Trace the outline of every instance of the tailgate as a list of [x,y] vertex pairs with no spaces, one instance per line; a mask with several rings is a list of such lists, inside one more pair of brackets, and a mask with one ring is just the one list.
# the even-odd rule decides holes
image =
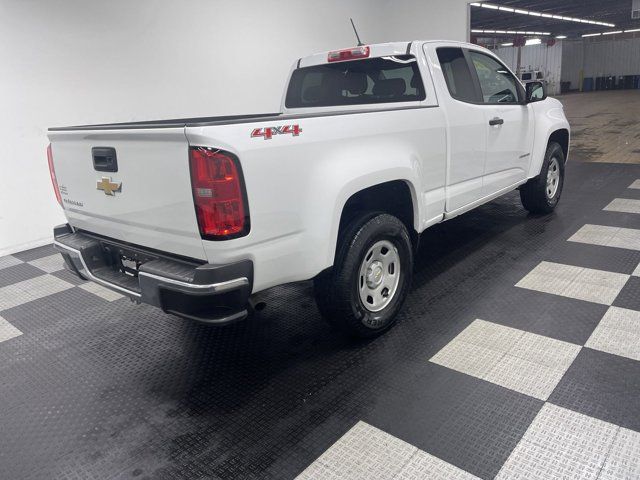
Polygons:
[[[188,144],[183,127],[175,128],[164,128],[105,130],[49,131],[54,166],[66,215],[73,227],[133,244],[191,258],[206,259],[196,219],[190,179]],[[111,156],[115,151],[115,163]]]

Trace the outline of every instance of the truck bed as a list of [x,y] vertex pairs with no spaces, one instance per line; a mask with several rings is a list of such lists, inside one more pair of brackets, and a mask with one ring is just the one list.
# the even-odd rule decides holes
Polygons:
[[426,108],[431,108],[427,106],[384,106],[386,107],[347,110],[323,111],[311,113],[297,114],[267,113],[230,116],[198,117],[188,118],[116,123],[58,127],[48,128],[50,132],[61,131],[106,130],[145,129],[154,128],[175,128],[209,126],[249,123],[260,121],[279,121],[318,117],[366,114],[397,110],[408,110]]
[[99,130],[130,129],[171,128],[191,126],[206,124],[243,123],[261,119],[276,119],[281,116],[281,113],[263,113],[261,114],[252,114],[228,116],[200,117],[173,119],[156,120],[132,122],[71,126],[49,128],[49,131]]

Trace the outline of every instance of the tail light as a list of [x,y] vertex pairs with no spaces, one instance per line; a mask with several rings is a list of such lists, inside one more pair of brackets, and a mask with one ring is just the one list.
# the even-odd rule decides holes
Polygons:
[[369,57],[370,53],[370,47],[366,46],[357,47],[343,50],[333,51],[329,52],[328,57],[328,62],[333,62],[351,60]]
[[243,236],[249,232],[249,219],[247,203],[240,166],[236,157],[228,152],[201,147],[190,147],[190,167],[194,201],[201,237],[210,240],[221,240]]
[[50,143],[47,148],[47,156],[50,175],[56,197],[58,203],[63,206],[60,192],[55,172],[53,161],[52,150]]

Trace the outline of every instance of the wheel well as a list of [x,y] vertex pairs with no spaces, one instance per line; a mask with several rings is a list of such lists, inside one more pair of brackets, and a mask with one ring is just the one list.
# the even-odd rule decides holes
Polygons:
[[414,212],[412,196],[408,184],[404,181],[398,180],[384,183],[369,187],[356,193],[349,198],[342,211],[340,221],[338,239],[340,237],[345,228],[354,217],[361,213],[371,211],[377,211],[387,213],[395,216],[403,222],[412,237],[416,237],[413,241],[417,241],[417,233],[414,226]]
[[561,129],[555,131],[550,135],[549,142],[554,142],[558,143],[561,147],[563,151],[565,158],[565,162],[568,154],[569,142],[569,131],[566,129]]

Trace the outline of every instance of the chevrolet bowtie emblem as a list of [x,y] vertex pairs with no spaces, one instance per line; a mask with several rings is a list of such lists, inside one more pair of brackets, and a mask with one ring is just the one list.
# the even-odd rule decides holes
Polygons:
[[111,177],[102,177],[102,179],[97,182],[97,189],[104,191],[105,195],[115,196],[115,192],[121,192],[122,183],[117,183],[111,182]]

